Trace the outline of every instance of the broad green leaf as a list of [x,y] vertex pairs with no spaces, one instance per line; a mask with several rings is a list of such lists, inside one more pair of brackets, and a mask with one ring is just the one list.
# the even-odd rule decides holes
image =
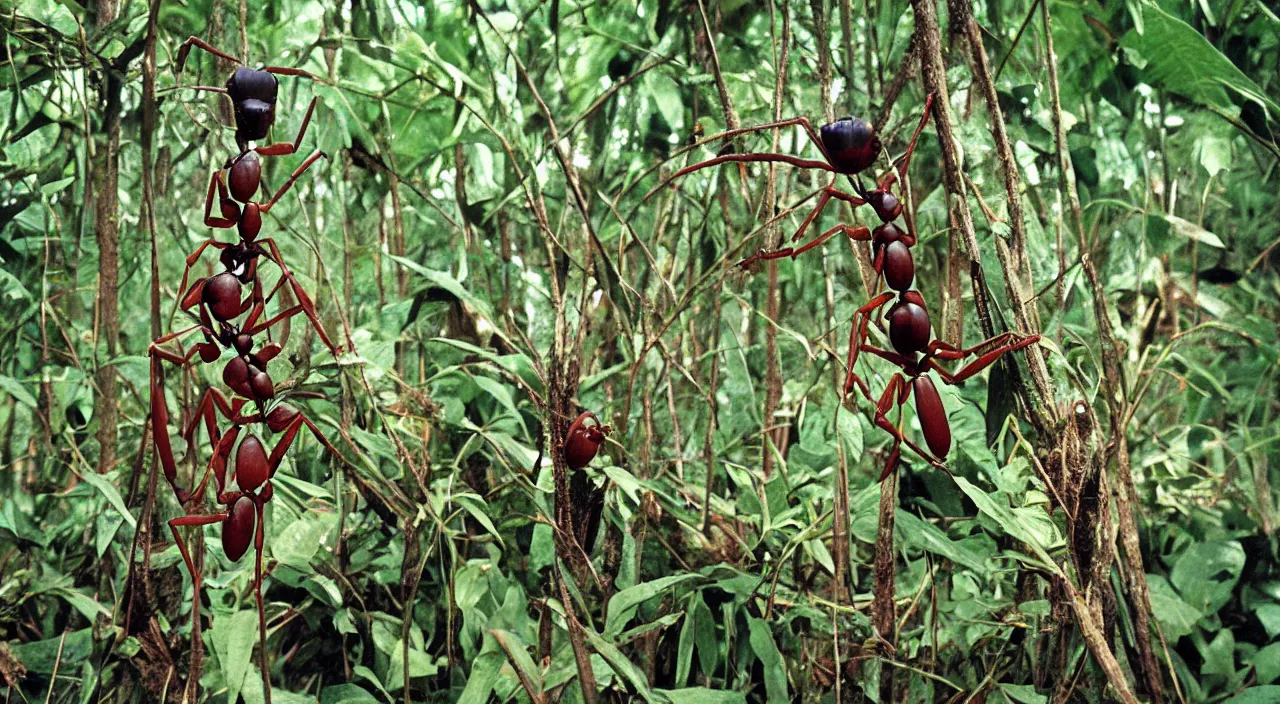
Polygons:
[[789,700],[786,669],[782,655],[779,651],[768,622],[752,617],[749,621],[750,634],[749,638],[752,649],[763,665],[768,704],[786,704]]
[[210,637],[217,651],[223,675],[223,679],[228,689],[228,701],[234,704],[244,686],[254,647],[259,635],[256,611],[241,610],[231,614],[215,614],[211,628]]
[[100,491],[131,528],[136,528],[136,520],[129,511],[123,499],[114,485],[105,476],[92,472],[85,472],[81,476],[86,482]]
[[528,694],[535,696],[543,692],[542,674],[530,656],[526,645],[514,634],[507,631],[494,629],[487,632],[496,639],[512,664],[534,690]]
[[977,572],[983,572],[986,556],[978,554],[967,546],[952,540],[944,534],[942,530],[933,524],[922,520],[913,514],[898,507],[895,511],[895,531],[899,538],[908,545],[931,552]]
[[1225,702],[1224,704],[1273,704],[1280,701],[1280,686],[1274,685],[1268,685],[1266,686],[1252,687],[1241,692]]
[[490,506],[479,496],[475,494],[465,493],[453,495],[454,501],[470,514],[481,526],[498,540],[499,546],[505,547],[502,537],[490,519],[486,511]]
[[1280,108],[1249,78],[1207,41],[1201,32],[1156,6],[1145,4],[1142,9],[1143,31],[1130,31],[1121,40],[1121,45],[1137,52],[1145,62],[1144,73],[1148,82],[1205,105],[1224,110],[1234,109],[1228,90],[1267,108],[1273,117],[1280,116]]
[[1214,541],[1194,545],[1183,552],[1173,567],[1169,579],[1190,607],[1204,613],[1215,612],[1230,600],[1231,595],[1245,563],[1245,554],[1239,543],[1232,541]]
[[33,409],[38,405],[36,400],[18,380],[8,376],[0,375],[0,391],[4,391],[21,403]]
[[359,685],[349,683],[325,687],[322,691],[320,697],[320,704],[362,704],[366,702],[379,702],[377,698]]
[[673,704],[745,704],[747,700],[744,694],[740,692],[695,687],[675,690],[654,690],[656,694]]
[[618,635],[634,615],[640,604],[674,586],[690,580],[697,579],[700,575],[688,573],[668,576],[633,586],[617,593],[610,599],[607,608],[607,616],[604,634],[612,637]]

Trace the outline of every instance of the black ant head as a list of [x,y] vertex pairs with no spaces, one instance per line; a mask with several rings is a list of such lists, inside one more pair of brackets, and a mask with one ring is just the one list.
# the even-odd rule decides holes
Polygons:
[[274,119],[279,80],[273,75],[265,71],[241,67],[236,70],[228,80],[226,87],[234,106],[235,118],[238,138],[248,141],[264,139]]
[[251,248],[241,243],[237,243],[223,249],[219,259],[226,271],[232,274],[243,283],[247,284],[252,280],[254,273],[251,261],[258,255]]
[[834,122],[821,126],[820,136],[833,168],[841,174],[852,175],[859,173],[870,167],[876,160],[881,150],[881,143],[872,126],[859,118],[845,117]]

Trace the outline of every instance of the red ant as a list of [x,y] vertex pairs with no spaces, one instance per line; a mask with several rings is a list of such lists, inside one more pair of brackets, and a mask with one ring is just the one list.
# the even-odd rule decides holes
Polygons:
[[[318,320],[313,303],[288,268],[274,240],[270,238],[258,239],[262,224],[262,215],[268,212],[308,168],[325,155],[317,150],[299,166],[268,202],[260,204],[253,199],[261,185],[261,163],[256,153],[249,151],[234,160],[228,170],[229,192],[220,170],[211,177],[205,205],[205,224],[211,227],[225,229],[236,227],[240,240],[235,243],[226,243],[210,237],[187,258],[180,290],[186,291],[182,299],[182,308],[187,309],[200,303],[207,305],[215,318],[226,321],[237,316],[249,307],[249,301],[240,301],[241,283],[255,282],[253,300],[260,299],[260,288],[257,279],[257,258],[263,255],[280,268],[282,280],[286,281],[324,344],[337,356],[341,349],[334,346]],[[212,277],[199,279],[187,290],[189,272],[209,246],[223,251],[219,258],[227,270]],[[213,214],[215,191],[218,195],[220,217]]]
[[[823,154],[825,163],[776,153],[750,153],[719,156],[681,169],[668,180],[714,165],[733,162],[781,162],[805,168],[817,168],[850,177],[859,198],[837,190],[833,181],[823,189],[817,203],[790,240],[797,241],[833,197],[855,206],[870,205],[882,223],[872,231],[863,226],[836,225],[801,247],[758,252],[739,263],[744,269],[763,260],[797,256],[820,245],[838,233],[845,233],[851,240],[872,242],[877,283],[882,278],[892,290],[879,294],[855,312],[850,337],[845,394],[856,385],[876,405],[875,424],[894,436],[894,445],[880,479],[884,480],[897,464],[903,442],[932,465],[945,470],[943,462],[950,449],[951,437],[946,411],[936,388],[926,372],[933,368],[947,384],[959,384],[994,363],[1003,354],[1025,348],[1039,340],[1039,335],[1025,336],[1005,332],[965,350],[930,337],[930,321],[923,297],[911,287],[916,273],[910,249],[919,241],[908,220],[905,232],[892,222],[904,212],[901,202],[890,190],[900,173],[905,173],[920,135],[930,116],[933,98],[931,93],[906,151],[877,182],[877,188],[866,192],[855,177],[874,163],[883,146],[873,127],[859,118],[844,118],[823,126],[819,137],[805,117],[724,132],[700,143],[745,133],[799,124]],[[853,370],[860,350],[876,355],[900,367],[878,401]],[[930,453],[911,441],[886,416],[895,404],[900,412],[915,391],[917,413]],[[866,345],[869,317],[896,296],[898,300],[886,314],[893,352]],[[936,360],[958,360],[977,354],[977,359],[954,374],[941,367]]]

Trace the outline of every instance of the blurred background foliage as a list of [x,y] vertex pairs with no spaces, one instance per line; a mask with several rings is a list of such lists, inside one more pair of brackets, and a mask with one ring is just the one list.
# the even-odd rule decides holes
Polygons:
[[[265,159],[266,183],[276,185],[314,148],[327,153],[265,222],[316,302],[325,326],[353,350],[334,360],[299,323],[273,370],[344,454],[337,462],[304,436],[281,469],[268,515],[266,599],[275,701],[1055,701],[1185,701],[1280,702],[1280,592],[1276,532],[1280,201],[1276,131],[1280,17],[1261,0],[1142,1],[980,0],[971,4],[1020,176],[1028,299],[1051,387],[1013,392],[1028,366],[1020,360],[943,392],[956,440],[947,475],[906,454],[896,480],[876,484],[889,447],[864,398],[840,399],[849,317],[869,296],[852,244],[843,241],[750,275],[733,263],[795,229],[794,206],[824,184],[816,173],[757,165],[704,170],[642,200],[674,167],[716,154],[719,143],[687,148],[699,136],[787,117],[880,116],[886,149],[901,153],[924,104],[913,8],[888,0],[339,2],[156,2],[156,99],[144,95],[147,2],[23,0],[0,9],[5,48],[0,86],[0,682],[6,701],[262,701],[250,561],[227,562],[213,527],[204,544],[204,661],[192,683],[191,581],[162,523],[182,510],[151,478],[146,347],[157,332],[183,325],[174,310],[184,258],[209,236],[201,214],[208,175],[235,150],[225,103],[181,86],[222,84],[229,67],[198,51],[179,78],[172,69],[177,45],[191,34],[259,62],[306,68],[317,80],[282,79],[275,139],[289,139],[313,95],[320,101],[300,155]],[[950,114],[996,319],[1013,326],[999,249],[1010,237],[1010,203],[959,0],[938,8]],[[983,338],[935,126],[928,125],[911,167],[918,278],[941,338]],[[555,439],[581,406],[614,427],[600,458],[572,478],[587,560],[556,553]],[[728,148],[818,155],[798,129],[736,138]],[[1068,594],[1080,588],[1121,676],[1110,678]],[[564,599],[583,626],[596,687],[584,693]],[[170,383],[170,408],[185,408],[215,373],[204,368]],[[1073,485],[1071,441],[1101,470]],[[891,372],[865,356],[858,371],[878,392]],[[1073,168],[1064,181],[1055,134],[1060,119]],[[1083,495],[1092,520],[1061,504],[1061,490]],[[175,438],[185,481],[201,458]],[[867,222],[842,206],[816,223]],[[1030,396],[1057,424],[1031,424]],[[1081,221],[1072,223],[1069,181],[1079,190]],[[149,219],[142,178],[149,173],[155,207]],[[153,246],[160,298],[152,307]],[[1119,364],[1108,386],[1107,345]],[[1127,536],[1140,551],[1115,557]]]

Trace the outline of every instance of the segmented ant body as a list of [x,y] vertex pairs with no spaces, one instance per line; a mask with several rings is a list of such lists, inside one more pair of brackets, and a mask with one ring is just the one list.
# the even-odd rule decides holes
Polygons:
[[[265,203],[255,200],[262,187],[262,156],[293,154],[304,137],[317,101],[312,98],[295,141],[256,146],[252,143],[266,138],[276,118],[277,75],[311,76],[303,70],[274,67],[252,69],[242,66],[229,77],[225,88],[198,86],[194,88],[228,95],[234,107],[238,153],[210,176],[203,219],[208,227],[237,230],[235,242],[221,242],[211,236],[188,256],[179,289],[179,306],[196,321],[191,327],[160,337],[151,344],[151,422],[160,466],[186,513],[168,522],[194,583],[192,618],[198,624],[202,576],[179,533],[182,527],[220,524],[223,547],[230,560],[239,561],[252,543],[256,552],[254,587],[259,614],[262,676],[267,703],[271,701],[265,612],[262,597],[263,548],[265,540],[264,509],[274,494],[272,480],[282,460],[304,425],[334,456],[338,453],[310,419],[294,406],[281,402],[267,365],[282,352],[287,331],[275,342],[270,337],[272,327],[300,313],[305,314],[321,341],[335,356],[340,353],[321,324],[311,299],[290,270],[273,239],[261,236],[263,217],[323,154],[316,150],[294,170],[289,179]],[[179,485],[169,431],[169,413],[165,401],[163,361],[183,367],[222,360],[229,349],[232,353],[222,369],[222,379],[231,392],[230,398],[217,389],[205,389],[182,433],[191,454],[199,425],[205,425],[212,451],[203,477],[191,491]],[[192,270],[209,247],[218,250],[222,271],[188,283]],[[176,68],[180,72],[193,45],[235,63],[240,61],[193,37],[180,46]],[[277,266],[281,275],[269,292],[265,292],[258,265],[264,258]],[[287,286],[297,303],[271,316],[266,311],[278,292]],[[258,434],[244,429],[257,423],[281,437],[270,450]],[[201,508],[212,474],[219,511],[207,513]],[[188,350],[182,350],[182,339],[198,333],[202,338]],[[224,434],[218,427],[219,415],[232,424]],[[193,641],[193,663],[200,645]],[[198,681],[198,669],[188,674]]]
[[[921,133],[928,120],[934,98],[931,94],[906,151],[869,191],[862,187],[859,175],[874,164],[883,147],[873,127],[859,118],[845,118],[823,126],[818,133],[804,117],[726,132],[706,139],[700,143],[756,131],[795,125],[801,126],[823,155],[823,162],[774,153],[754,153],[723,155],[685,167],[674,174],[669,180],[722,163],[777,162],[833,172],[833,181],[820,191],[818,201],[790,240],[797,242],[832,199],[845,201],[854,208],[868,204],[881,222],[875,229],[839,223],[802,246],[759,252],[738,263],[745,269],[760,261],[795,257],[818,246],[840,233],[854,241],[871,241],[877,290],[883,281],[891,289],[873,297],[854,313],[850,334],[845,394],[856,386],[875,406],[875,423],[895,438],[888,460],[880,476],[881,482],[898,464],[901,444],[905,444],[929,463],[945,470],[944,461],[951,447],[951,434],[946,411],[936,387],[926,372],[933,370],[947,384],[958,384],[987,368],[1005,353],[1022,349],[1038,341],[1040,337],[1003,333],[969,348],[960,348],[932,338],[930,320],[923,296],[912,287],[916,274],[911,248],[919,241],[908,218],[905,230],[893,222],[904,214],[903,204],[891,190],[901,173],[905,173]],[[899,367],[878,400],[854,371],[860,351],[875,355]],[[900,413],[914,392],[918,418],[929,450],[911,441],[887,416],[896,405]],[[896,297],[886,316],[892,352],[866,344],[870,317]],[[939,360],[958,360],[977,355],[975,360],[954,374],[939,366]],[[857,197],[835,188],[835,176],[849,176]]]

